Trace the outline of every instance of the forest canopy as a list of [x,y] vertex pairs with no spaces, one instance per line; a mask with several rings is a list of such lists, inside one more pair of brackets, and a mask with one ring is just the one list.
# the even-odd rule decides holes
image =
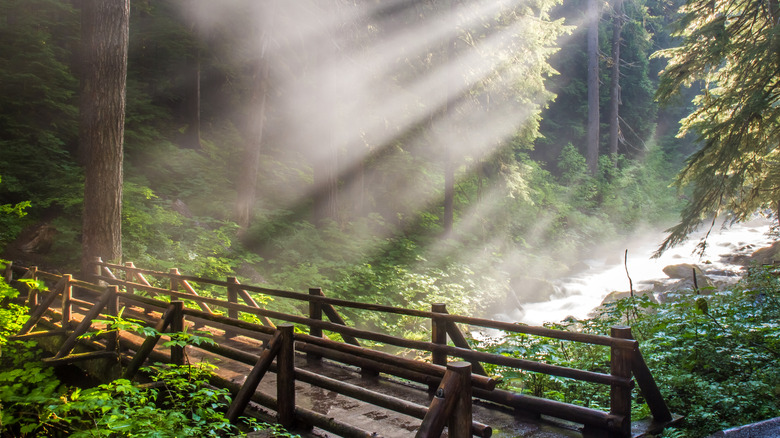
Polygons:
[[[380,2],[214,2],[169,0],[157,2],[131,2],[127,70],[122,203],[122,258],[162,269],[177,266],[196,274],[218,276],[238,272],[285,287],[340,286],[346,295],[379,293],[365,285],[398,275],[400,284],[430,284],[421,293],[432,293],[443,281],[448,294],[466,284],[493,297],[509,296],[524,277],[547,278],[573,272],[582,253],[595,243],[623,237],[647,225],[667,225],[680,208],[680,197],[667,185],[685,157],[696,147],[690,136],[674,139],[678,119],[690,109],[683,100],[660,108],[652,99],[663,62],[648,59],[654,50],[672,45],[666,25],[676,19],[676,4],[646,0],[623,1],[621,5],[599,4],[599,53],[615,55],[598,58],[601,87],[597,103],[588,102],[585,2],[401,2],[392,7]],[[2,147],[0,196],[6,205],[30,200],[29,214],[2,236],[7,257],[72,268],[86,229],[77,219],[83,215],[85,168],[79,152],[78,102],[83,74],[79,53],[83,11],[66,2],[1,0],[3,41],[14,42],[0,47],[0,142]],[[598,105],[602,124],[597,171],[587,162],[587,106]],[[23,253],[15,241],[42,227],[56,232],[53,242],[38,253]]]
[[725,214],[735,221],[744,221],[760,210],[770,210],[780,218],[780,162],[778,156],[780,141],[780,75],[780,32],[777,24],[780,12],[777,1],[722,1],[718,2],[691,0],[680,10],[683,14],[673,35],[680,39],[680,46],[660,51],[659,55],[670,60],[662,74],[658,92],[659,99],[668,101],[678,94],[682,86],[695,86],[699,91],[694,100],[695,110],[683,120],[680,136],[689,132],[699,136],[702,145],[689,159],[675,182],[679,186],[692,185],[693,191],[679,224],[673,227],[659,251],[681,242],[704,221]]

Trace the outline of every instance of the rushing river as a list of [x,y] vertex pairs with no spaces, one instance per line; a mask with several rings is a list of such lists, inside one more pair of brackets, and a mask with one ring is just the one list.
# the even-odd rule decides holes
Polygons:
[[[688,241],[667,251],[658,259],[651,258],[666,234],[661,233],[639,236],[608,252],[584,261],[588,268],[575,275],[553,281],[555,292],[549,301],[523,304],[521,308],[499,318],[535,325],[550,321],[560,321],[569,316],[584,318],[612,291],[629,291],[629,281],[626,271],[626,264],[635,290],[652,289],[653,282],[669,282],[670,280],[662,271],[665,266],[683,263],[700,264],[707,263],[708,268],[723,272],[723,278],[715,278],[720,281],[736,281],[742,266],[729,263],[727,259],[740,255],[750,255],[753,251],[770,245],[775,240],[768,235],[770,221],[762,219],[757,219],[748,223],[734,225],[728,228],[715,227],[709,235],[705,252],[700,256],[695,248],[704,233],[692,235]],[[627,249],[627,262],[624,266],[624,254]]]

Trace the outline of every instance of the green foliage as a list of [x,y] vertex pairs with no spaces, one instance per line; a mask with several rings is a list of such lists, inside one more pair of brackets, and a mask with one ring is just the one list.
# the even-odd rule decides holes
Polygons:
[[77,110],[74,96],[78,84],[69,66],[71,53],[68,49],[75,44],[74,37],[78,35],[77,15],[69,3],[49,0],[20,1],[16,0],[2,0],[0,4],[0,16],[5,17],[0,28],[0,39],[5,42],[0,49],[0,149],[3,155],[0,165],[0,172],[7,180],[0,192],[0,197],[14,201],[31,200],[38,209],[54,203],[58,197],[67,195],[64,188],[80,175],[72,157],[77,133]]
[[[0,345],[4,346],[0,361],[0,436],[27,437],[37,436],[108,437],[120,437],[243,436],[247,435],[226,421],[225,414],[230,401],[229,391],[209,386],[209,377],[216,367],[205,363],[181,366],[157,364],[141,369],[153,382],[160,382],[159,386],[139,384],[123,379],[90,388],[68,387],[62,384],[55,375],[54,368],[40,362],[41,352],[33,341],[6,341],[8,334],[17,332],[28,309],[5,305],[0,313]],[[89,335],[95,335],[112,330],[129,330],[144,335],[157,334],[154,330],[143,326],[139,321],[124,319],[120,316],[95,322],[106,324],[106,329]],[[172,338],[166,345],[190,345],[213,341],[209,338],[186,333],[167,334]],[[249,430],[272,429],[279,437],[295,437],[279,427],[257,422],[253,419],[245,419]],[[4,284],[0,279],[0,293],[10,296]]]
[[150,188],[127,181],[124,190],[123,226],[124,257],[140,266],[153,266],[159,270],[175,267],[189,274],[213,278],[223,278],[234,272],[241,263],[257,261],[257,257],[243,252],[232,244],[235,238],[236,228],[235,224],[206,217],[188,217],[174,210],[171,202],[159,198]]
[[142,370],[151,374],[152,380],[164,384],[159,388],[143,388],[125,379],[121,379],[93,388],[82,390],[75,389],[70,395],[69,402],[56,407],[58,422],[65,423],[75,431],[71,436],[86,437],[99,436],[124,437],[144,436],[165,437],[192,436],[222,436],[227,433],[235,433],[235,429],[223,416],[230,399],[227,390],[210,387],[206,383],[212,368],[203,364],[196,366],[164,366],[157,364]]
[[692,132],[702,140],[703,146],[689,158],[677,181],[679,187],[693,186],[692,198],[682,213],[680,223],[671,229],[659,252],[683,240],[704,221],[721,214],[728,214],[738,221],[748,219],[759,209],[771,209],[780,212],[775,193],[780,182],[780,164],[777,145],[780,140],[780,96],[776,93],[780,60],[777,49],[780,36],[777,31],[778,5],[755,0],[747,1],[725,1],[714,4],[705,0],[691,0],[680,10],[683,14],[678,23],[679,46],[658,53],[669,60],[662,76],[657,97],[667,100],[679,93],[681,86],[702,86],[698,96],[694,99],[695,109],[682,123],[680,135]]
[[[678,430],[667,432],[664,436],[703,437],[720,430],[773,417],[780,409],[780,361],[780,271],[776,268],[751,268],[738,287],[733,290],[706,295],[696,295],[688,290],[669,295],[669,302],[658,305],[645,296],[630,297],[604,305],[595,317],[581,320],[570,319],[559,323],[545,325],[553,328],[607,335],[611,326],[629,324],[640,343],[640,349],[671,411],[686,418]],[[609,352],[606,348],[513,333],[504,339],[483,341],[481,349],[506,355],[599,372],[609,372]],[[530,394],[602,409],[609,407],[609,391],[607,387],[494,366],[490,371],[503,377],[505,386]],[[638,419],[649,413],[638,393],[633,400],[633,416]]]
[[[0,204],[0,247],[12,239],[21,231],[22,225],[21,219],[28,213],[25,210],[31,206],[30,201],[22,201],[15,204]],[[1,177],[0,182],[2,182]]]
[[[8,341],[8,337],[17,333],[28,319],[28,313],[29,309],[25,306],[12,302],[19,295],[19,291],[6,283],[4,278],[0,278],[0,309],[0,353],[2,352],[2,348]],[[0,258],[0,271],[4,271],[6,261]]]
[[55,436],[62,431],[51,423],[57,419],[51,407],[62,403],[65,390],[54,374],[54,369],[41,363],[39,359],[41,353],[37,348],[35,342],[30,341],[24,342],[14,341],[5,345],[0,363],[0,434],[10,437]]

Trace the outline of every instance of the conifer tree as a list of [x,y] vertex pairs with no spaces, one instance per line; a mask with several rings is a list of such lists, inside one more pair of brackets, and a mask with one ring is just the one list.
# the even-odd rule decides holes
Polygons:
[[691,200],[682,213],[680,223],[668,230],[670,234],[659,249],[659,253],[682,241],[702,223],[724,214],[730,216],[734,222],[749,219],[757,210],[771,208],[778,212],[780,181],[780,77],[780,33],[776,24],[780,15],[777,0],[768,2],[757,0],[712,2],[708,0],[690,0],[682,9],[683,14],[677,33],[682,42],[681,46],[661,51],[660,55],[670,59],[662,76],[657,96],[662,100],[668,100],[680,91],[681,86],[701,85],[701,91],[694,101],[696,108],[682,123],[680,136],[692,131],[699,136],[703,146],[688,159],[686,166],[678,176],[676,183],[679,187],[693,186]]
[[80,114],[80,150],[85,167],[84,210],[82,240],[82,273],[88,273],[88,263],[98,256],[107,261],[118,261],[121,256],[121,226],[123,171],[123,151],[128,42],[129,38],[129,0],[118,0],[106,1],[90,0],[82,2],[82,54],[83,60]]

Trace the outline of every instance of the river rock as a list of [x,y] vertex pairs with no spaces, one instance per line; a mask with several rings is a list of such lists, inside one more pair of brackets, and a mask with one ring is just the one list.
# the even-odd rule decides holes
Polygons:
[[751,256],[749,260],[753,263],[763,265],[768,264],[772,264],[776,261],[780,261],[780,240],[767,247],[756,250]]
[[[628,291],[614,291],[610,293],[602,300],[601,305],[604,305],[611,302],[617,301],[624,298],[630,297],[631,293]],[[653,303],[658,302],[657,301],[652,290],[639,290],[634,292],[634,296],[648,296]]]
[[519,277],[511,279],[510,286],[515,296],[520,303],[527,303],[540,302],[549,300],[556,291],[555,287],[550,281],[538,278],[524,277]]
[[699,266],[693,264],[685,263],[680,263],[682,264],[669,265],[663,268],[663,271],[668,277],[678,279],[689,279],[693,277],[693,272],[695,271],[697,278],[706,276],[702,270]]

